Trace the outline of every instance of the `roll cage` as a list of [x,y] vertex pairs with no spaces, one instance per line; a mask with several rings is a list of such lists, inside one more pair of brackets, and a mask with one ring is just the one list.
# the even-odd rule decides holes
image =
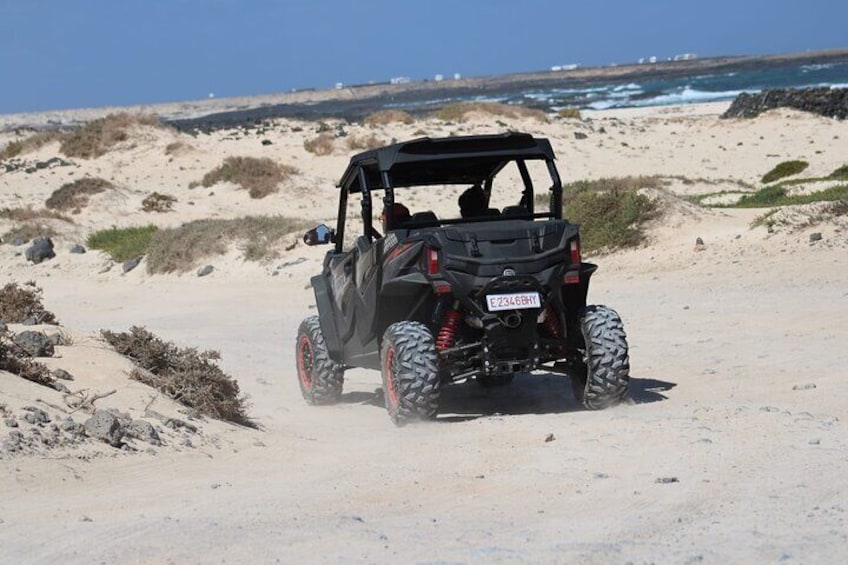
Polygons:
[[[394,189],[403,187],[447,185],[478,185],[485,191],[487,202],[490,197],[494,178],[511,162],[517,165],[523,188],[520,204],[526,212],[521,215],[526,218],[562,219],[562,187],[560,178],[554,163],[555,156],[548,140],[521,133],[439,138],[421,138],[371,150],[354,155],[337,185],[340,190],[338,217],[335,235],[336,252],[342,252],[349,194],[360,194],[364,234],[370,241],[373,236],[372,216],[373,212],[372,191],[383,191],[382,208],[392,229],[392,217],[390,212],[395,201]],[[534,185],[526,163],[532,160],[544,160],[551,178],[549,210],[543,212],[535,212]],[[466,219],[443,219],[437,223],[443,225],[470,221]]]

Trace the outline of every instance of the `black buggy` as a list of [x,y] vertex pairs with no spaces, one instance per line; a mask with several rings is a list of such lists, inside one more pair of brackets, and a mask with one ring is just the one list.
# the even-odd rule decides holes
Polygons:
[[[345,369],[356,367],[381,370],[386,408],[393,422],[400,425],[414,419],[434,418],[438,411],[441,386],[471,379],[486,387],[510,384],[515,374],[540,370],[569,376],[576,400],[589,409],[605,408],[622,400],[628,392],[629,360],[625,333],[618,313],[604,306],[586,305],[589,280],[597,266],[581,260],[578,226],[562,218],[562,187],[549,141],[526,134],[512,133],[497,135],[415,139],[360,153],[352,158],[338,185],[340,194],[336,229],[322,224],[304,234],[306,244],[335,244],[325,256],[322,273],[311,278],[319,315],[306,318],[300,326],[296,346],[297,371],[302,394],[309,404],[333,403],[341,397]],[[410,213],[395,200],[411,187],[454,194],[457,187],[470,187],[459,200],[465,206],[476,195],[483,205],[443,219],[427,209]],[[509,193],[512,204],[499,209],[488,207],[494,193]],[[348,198],[359,196],[362,212],[347,218]],[[529,166],[544,173],[544,179],[532,178]],[[550,187],[536,196],[534,182]],[[381,212],[384,225],[379,230],[373,217]]]

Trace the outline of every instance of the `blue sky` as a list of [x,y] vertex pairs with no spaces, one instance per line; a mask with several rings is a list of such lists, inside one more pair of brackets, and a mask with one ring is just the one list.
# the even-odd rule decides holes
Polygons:
[[780,53],[848,47],[848,3],[844,0],[759,0],[665,1],[603,0],[575,2],[532,0],[350,0],[0,0],[0,113],[202,99],[213,91],[217,97],[273,93],[299,88],[329,88],[336,82],[361,83],[406,75],[416,80],[440,74],[472,76],[545,69],[558,64],[580,63],[584,66],[631,62],[645,56],[665,57],[690,51],[701,56]]

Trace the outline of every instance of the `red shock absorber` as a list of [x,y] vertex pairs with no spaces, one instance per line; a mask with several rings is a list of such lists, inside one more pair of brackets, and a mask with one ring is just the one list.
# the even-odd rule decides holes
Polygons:
[[436,347],[439,352],[450,348],[454,345],[456,335],[461,319],[461,315],[459,311],[453,308],[447,310],[444,315],[441,327],[436,338]]
[[555,312],[550,303],[546,305],[544,318],[542,325],[550,336],[555,339],[560,340],[563,338],[562,328],[558,317]]

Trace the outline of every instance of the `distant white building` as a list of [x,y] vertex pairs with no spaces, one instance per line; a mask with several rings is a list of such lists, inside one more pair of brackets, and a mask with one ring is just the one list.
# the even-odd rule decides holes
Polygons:
[[638,61],[639,64],[654,64],[658,61],[656,56],[649,56],[651,57],[641,58]]
[[437,74],[433,77],[436,82],[440,82],[444,80],[444,76],[441,74]]
[[344,86],[342,82],[339,82],[335,83],[334,87],[336,90],[340,90],[343,89]]
[[390,79],[390,84],[396,85],[397,84],[406,84],[411,82],[411,79],[409,77],[405,77],[401,76],[402,77],[394,77]]
[[693,53],[683,53],[685,54],[680,54],[676,55],[673,57],[673,61],[685,61],[697,59],[697,55]]
[[461,74],[459,73],[454,73],[453,78],[455,80],[460,80],[461,78]]

